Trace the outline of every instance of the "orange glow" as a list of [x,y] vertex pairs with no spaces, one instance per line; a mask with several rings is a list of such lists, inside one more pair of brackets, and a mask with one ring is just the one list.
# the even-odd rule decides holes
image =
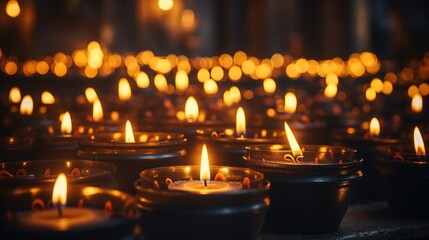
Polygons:
[[377,118],[373,117],[370,122],[369,131],[370,131],[370,135],[374,137],[376,137],[380,135],[380,124]]
[[62,116],[61,127],[61,133],[64,134],[71,134],[72,132],[72,123],[70,114],[68,111]]
[[269,94],[271,94],[275,92],[276,88],[276,82],[271,78],[266,78],[263,82],[263,87],[265,92]]
[[122,78],[119,80],[118,87],[118,95],[120,100],[122,101],[126,101],[130,100],[132,95],[131,90],[130,84],[126,78]]
[[85,89],[85,94],[86,98],[89,103],[94,103],[95,100],[98,99],[98,95],[97,94],[93,88],[90,87]]
[[162,74],[157,74],[154,79],[154,83],[155,87],[159,92],[164,92],[165,94],[168,90],[168,84],[166,79],[164,75]]
[[55,103],[55,99],[53,95],[48,91],[43,91],[41,95],[41,102],[44,104],[53,104]]
[[287,113],[292,114],[296,112],[297,106],[297,99],[295,94],[291,92],[287,92],[285,95],[284,100],[284,111]]
[[422,136],[420,131],[418,127],[415,127],[414,130],[414,142],[415,150],[417,155],[425,155],[426,153],[426,151]]
[[96,99],[93,104],[93,111],[92,116],[93,114],[93,120],[96,122],[98,122],[102,120],[104,116],[103,115],[103,109],[101,103],[99,99]]
[[216,82],[214,80],[210,79],[205,82],[204,83],[204,90],[207,95],[212,95],[217,93],[218,91],[218,86]]
[[18,68],[17,64],[15,62],[11,61],[6,61],[6,63],[4,67],[5,72],[9,75],[13,75],[17,72]]
[[172,0],[158,0],[158,6],[161,10],[166,11],[168,11],[172,9],[174,5],[174,1]]
[[54,63],[53,68],[53,72],[56,76],[61,77],[65,76],[67,73],[67,67],[64,63],[58,62],[60,63]]
[[17,87],[12,87],[9,93],[9,101],[10,103],[14,103],[16,104],[20,102],[21,100],[21,93],[19,88]]
[[416,93],[412,98],[411,106],[411,110],[416,113],[421,113],[423,108],[423,100],[422,96],[418,93]]
[[9,0],[7,3],[5,10],[8,16],[15,18],[15,17],[19,16],[21,10],[19,5],[18,1],[14,0]]
[[199,109],[198,104],[195,98],[191,96],[187,99],[187,100],[185,104],[185,117],[188,122],[194,122],[198,120],[199,113]]
[[339,82],[338,77],[337,75],[333,73],[328,73],[330,74],[327,74],[325,81],[327,85],[338,85]]
[[238,87],[234,86],[231,86],[229,90],[231,99],[233,103],[239,103],[241,100],[241,93]]
[[219,66],[215,66],[215,68],[214,66],[210,72],[211,76],[211,77],[213,80],[218,81],[222,80],[224,76],[224,72],[222,68]]
[[286,122],[284,122],[284,127],[288,142],[289,142],[292,152],[293,156],[296,158],[300,156],[303,156],[303,152],[301,150],[300,146],[299,146],[295,137],[293,133],[290,128]]
[[236,66],[233,66],[229,69],[228,73],[228,77],[232,80],[230,81],[237,81],[241,79],[242,75],[242,71],[240,67]]
[[223,95],[223,101],[225,106],[232,106],[233,103],[232,99],[230,95],[230,91],[229,90],[225,90],[224,94]]
[[190,9],[187,9],[183,11],[181,17],[181,23],[184,28],[188,29],[192,29],[195,25],[195,16],[194,12]]
[[139,71],[135,76],[135,80],[138,87],[144,89],[149,87],[150,83],[150,81],[148,76],[145,72]]
[[66,204],[67,200],[67,179],[65,175],[66,174],[60,173],[57,178],[54,185],[52,196],[52,202],[55,206],[62,207]]
[[245,60],[247,61],[244,61],[241,67],[244,74],[249,75],[250,75],[254,72],[256,67],[254,62],[250,60]]
[[336,96],[338,89],[337,85],[333,84],[329,84],[331,85],[327,85],[324,91],[324,93],[325,97],[330,98],[334,98]]
[[125,142],[128,143],[135,143],[134,133],[132,127],[131,123],[128,119],[126,122],[125,131]]
[[186,91],[189,86],[189,80],[188,76],[186,72],[182,70],[178,70],[175,77],[175,83],[176,89],[178,92],[182,92]]
[[25,95],[21,102],[20,109],[21,116],[22,115],[31,115],[33,111],[33,100],[31,96],[29,95]]
[[202,68],[198,71],[197,75],[198,81],[202,83],[203,83],[210,79],[210,74],[208,70],[204,68]]
[[294,79],[296,79],[300,77],[301,73],[299,66],[295,64],[289,64],[286,68],[286,74],[289,78]]
[[374,101],[376,98],[376,91],[374,89],[370,88],[368,88],[365,92],[365,96],[368,101]]
[[207,148],[205,143],[202,148],[201,160],[200,165],[200,180],[210,180],[210,171],[208,153]]
[[84,67],[87,63],[87,56],[85,51],[83,50],[77,50],[73,52],[72,55],[74,63],[77,67]]
[[245,113],[242,107],[239,107],[236,113],[236,136],[241,138],[246,136],[246,124]]
[[41,74],[42,75],[46,74],[49,70],[49,66],[47,62],[43,61],[41,61],[37,63],[36,68],[37,73]]

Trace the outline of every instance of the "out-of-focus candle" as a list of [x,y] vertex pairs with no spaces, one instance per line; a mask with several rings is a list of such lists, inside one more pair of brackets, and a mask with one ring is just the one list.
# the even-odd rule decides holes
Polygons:
[[294,93],[290,92],[288,92],[285,94],[284,101],[284,111],[287,113],[291,114],[295,113],[297,106],[297,99]]
[[418,127],[415,127],[414,130],[414,144],[415,150],[417,155],[426,155],[426,152],[424,142],[422,136]]
[[198,120],[199,113],[199,109],[198,104],[195,98],[191,96],[191,97],[188,98],[185,104],[185,116],[186,120],[190,123],[195,122]]
[[101,103],[99,99],[96,99],[93,104],[93,120],[96,122],[100,122],[103,118],[103,109]]
[[72,124],[71,117],[69,112],[67,112],[63,114],[61,121],[61,133],[65,135],[70,135],[72,132]]
[[33,100],[31,96],[29,95],[25,95],[21,102],[20,109],[20,110],[21,115],[32,115],[33,111]]
[[9,102],[12,103],[16,104],[20,102],[21,102],[21,93],[19,88],[18,87],[14,87],[10,89],[9,96]]
[[374,137],[378,137],[380,134],[380,124],[377,118],[373,117],[370,122],[369,130],[370,134],[370,136]]
[[237,137],[239,137],[244,138],[246,135],[246,124],[245,113],[242,107],[239,107],[236,113],[236,133]]
[[417,93],[412,98],[411,106],[411,110],[416,113],[421,113],[423,108],[423,99],[421,95]]
[[125,131],[125,142],[128,143],[135,143],[134,133],[132,127],[131,123],[128,119],[126,122]]
[[126,78],[122,78],[119,80],[118,87],[118,95],[120,100],[123,101],[127,101],[131,99],[132,94],[130,85],[127,79]]

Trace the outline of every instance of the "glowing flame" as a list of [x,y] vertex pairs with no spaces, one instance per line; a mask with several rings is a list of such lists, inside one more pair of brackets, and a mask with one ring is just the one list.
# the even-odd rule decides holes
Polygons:
[[127,79],[123,78],[122,77],[119,81],[118,86],[118,95],[120,100],[122,101],[126,101],[130,100],[132,95],[131,90],[131,88],[129,83]]
[[377,118],[373,117],[370,122],[369,131],[370,131],[370,135],[375,137],[380,135],[380,124]]
[[85,89],[85,95],[89,103],[93,103],[97,98],[98,100],[98,96],[97,94],[93,88],[90,87]]
[[275,80],[274,80],[271,78],[266,78],[263,82],[263,87],[265,92],[271,94],[275,92],[276,88],[276,84]]
[[303,156],[303,152],[301,150],[300,146],[299,146],[295,137],[287,123],[285,121],[284,126],[287,138],[291,148],[292,152],[292,153],[294,157]]
[[53,104],[55,103],[55,99],[53,95],[48,91],[43,91],[41,96],[41,100],[43,104]]
[[102,120],[104,116],[103,115],[103,109],[101,103],[99,99],[96,99],[93,104],[93,120],[97,122],[101,121]]
[[52,203],[55,205],[60,207],[65,205],[67,201],[67,180],[66,176],[62,173],[61,172],[58,176],[54,185],[52,196]]
[[239,107],[236,113],[236,134],[238,137],[242,137],[246,136],[246,124],[245,113],[242,107]]
[[20,111],[21,115],[31,115],[33,111],[33,100],[31,96],[26,94],[22,100],[20,107]]
[[125,130],[125,142],[130,143],[135,143],[135,140],[133,131],[131,123],[129,120],[127,120]]
[[284,101],[285,101],[284,107],[284,111],[291,114],[295,113],[297,106],[297,99],[295,94],[291,92],[287,92],[285,95]]
[[72,132],[72,123],[70,113],[68,111],[63,115],[61,123],[61,133],[64,134],[71,134]]
[[232,106],[233,102],[231,97],[230,92],[229,90],[225,90],[224,94],[223,95],[223,101],[226,107],[227,106]]
[[338,89],[337,85],[333,84],[328,84],[325,89],[324,91],[324,95],[328,98],[334,98],[336,96]]
[[186,91],[189,85],[189,79],[187,74],[184,70],[180,70],[176,73],[175,80],[175,84],[177,91],[182,92]]
[[174,1],[172,0],[159,0],[158,2],[158,6],[161,10],[166,11],[170,10],[172,9],[174,5]]
[[12,103],[19,103],[21,100],[21,93],[19,88],[18,87],[15,87],[11,88],[11,89],[9,93],[9,102]]
[[415,150],[417,155],[425,155],[426,153],[426,152],[422,136],[418,127],[415,127],[414,130],[414,142]]
[[21,10],[19,5],[18,1],[14,0],[9,0],[6,5],[6,9],[5,7],[6,13],[7,15],[14,18],[18,16],[19,15]]
[[202,148],[201,160],[200,167],[200,180],[210,180],[210,174],[209,161],[207,148],[205,144],[204,144]]
[[412,97],[411,108],[413,112],[418,113],[422,112],[423,106],[423,102],[422,95],[421,95],[417,93]]
[[194,97],[193,98],[192,96],[188,98],[185,104],[185,117],[188,122],[193,122],[197,121],[199,114],[199,109],[198,104]]

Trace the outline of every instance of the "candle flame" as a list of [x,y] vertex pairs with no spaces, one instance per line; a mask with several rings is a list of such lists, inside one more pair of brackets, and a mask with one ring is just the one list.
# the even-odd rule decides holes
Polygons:
[[44,104],[54,104],[55,102],[55,97],[48,91],[43,91],[41,97],[41,102]]
[[55,205],[60,206],[60,207],[65,205],[67,201],[67,179],[65,175],[66,174],[60,173],[58,176],[54,185],[52,196],[52,203]]
[[18,87],[15,87],[11,88],[11,89],[9,93],[9,102],[11,103],[15,103],[15,104],[20,102],[21,100],[21,93],[19,88]]
[[380,135],[380,124],[377,118],[373,117],[370,122],[369,130],[370,132],[370,136],[376,137]]
[[96,99],[93,104],[93,120],[97,122],[101,121],[102,120],[104,116],[103,115],[103,109],[101,103],[99,99]]
[[87,99],[87,100],[89,103],[93,103],[97,98],[98,100],[98,96],[97,94],[93,88],[90,87],[85,89],[85,95]]
[[422,112],[423,106],[423,102],[422,95],[421,95],[417,93],[412,98],[411,106],[411,110],[416,113],[418,113]]
[[188,122],[193,122],[197,121],[199,114],[199,109],[198,104],[195,98],[191,96],[187,99],[187,100],[185,104],[185,117]]
[[242,107],[239,107],[236,113],[236,134],[238,137],[242,137],[246,136],[246,124],[245,113]]
[[126,78],[122,78],[119,80],[118,87],[118,95],[120,100],[122,101],[126,101],[130,100],[132,95],[131,90],[130,84]]
[[230,91],[229,90],[225,90],[224,94],[223,95],[223,101],[226,107],[227,106],[231,106],[233,103],[232,98],[230,94]]
[[200,167],[200,180],[210,180],[210,171],[208,153],[207,148],[205,144],[204,144],[202,148],[201,160]]
[[174,1],[172,0],[158,0],[158,6],[161,10],[166,11],[168,11],[172,9],[174,5]]
[[291,114],[295,113],[297,106],[297,99],[295,94],[291,92],[287,92],[285,95],[284,102],[285,100],[284,107],[284,111],[287,113]]
[[425,155],[426,153],[426,152],[422,136],[420,131],[418,127],[415,127],[414,130],[414,142],[415,150],[417,155]]
[[31,96],[29,95],[25,95],[21,102],[20,109],[21,116],[22,115],[31,115],[33,111],[33,100]]
[[284,122],[285,134],[286,132],[287,139],[290,145],[292,152],[292,153],[295,158],[301,156],[303,156],[303,152],[301,150],[300,146],[299,146],[295,137],[292,131],[287,123],[288,122]]
[[175,77],[175,84],[177,91],[182,92],[186,91],[189,85],[189,79],[187,73],[183,70],[178,70]]
[[64,134],[71,134],[72,132],[72,123],[70,114],[68,111],[62,116],[61,125],[61,133]]
[[135,143],[135,140],[133,131],[131,123],[129,120],[127,120],[125,130],[125,142],[130,143]]

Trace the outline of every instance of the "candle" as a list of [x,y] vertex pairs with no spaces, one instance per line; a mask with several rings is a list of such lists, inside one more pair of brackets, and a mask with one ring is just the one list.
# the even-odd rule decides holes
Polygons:
[[105,223],[111,218],[106,211],[87,208],[65,208],[67,197],[67,180],[65,174],[59,174],[54,186],[52,196],[52,203],[55,205],[56,209],[51,209],[43,211],[27,212],[17,213],[17,223],[23,228],[46,229],[58,231],[64,231]]
[[210,178],[210,171],[208,154],[206,145],[204,144],[202,148],[201,160],[200,171],[200,180],[187,180],[177,181],[168,185],[169,190],[177,190],[193,192],[197,192],[201,194],[209,194],[223,192],[233,191],[242,188],[242,184],[239,182],[215,181],[217,180],[212,181]]

